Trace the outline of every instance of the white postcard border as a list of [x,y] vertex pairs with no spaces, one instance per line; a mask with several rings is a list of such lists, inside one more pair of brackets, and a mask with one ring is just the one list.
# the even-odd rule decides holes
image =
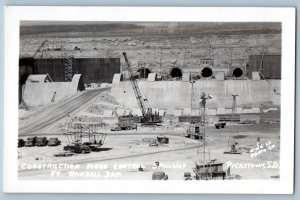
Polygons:
[[[5,8],[5,24],[4,97],[4,179],[4,192],[28,192],[49,193],[53,192],[64,193],[209,193],[252,194],[256,193],[265,194],[293,194],[294,176],[294,137],[295,81],[295,8],[244,8],[236,7],[228,8],[170,7],[54,7],[32,7],[10,6]],[[76,21],[195,21],[218,22],[282,22],[282,63],[281,96],[281,117],[280,180],[241,180],[219,181],[162,181],[128,181],[68,180],[36,180],[32,181],[18,180],[17,161],[17,150],[16,145],[18,134],[18,69],[19,47],[19,23],[23,20]]]

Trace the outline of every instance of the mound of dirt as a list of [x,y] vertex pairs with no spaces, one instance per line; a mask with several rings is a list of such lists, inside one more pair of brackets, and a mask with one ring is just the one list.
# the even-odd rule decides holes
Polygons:
[[119,103],[110,93],[106,91],[106,92],[101,93],[101,94],[97,100],[103,102],[115,105],[119,105]]
[[102,104],[94,104],[90,105],[87,109],[87,112],[92,113],[98,115],[103,115],[104,110],[110,110],[114,109],[110,106]]

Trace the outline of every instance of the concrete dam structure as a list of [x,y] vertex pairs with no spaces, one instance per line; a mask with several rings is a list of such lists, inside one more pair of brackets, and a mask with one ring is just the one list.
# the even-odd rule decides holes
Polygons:
[[[175,81],[157,81],[153,82],[145,81],[139,81],[138,83],[144,95],[148,100],[151,107],[156,108],[163,109],[176,108],[180,109],[187,108],[191,108],[191,104],[193,104],[193,108],[199,108],[199,101],[201,92],[206,92],[214,97],[206,104],[208,108],[232,108],[232,94],[239,94],[237,101],[237,107],[260,107],[267,104],[267,105],[280,106],[280,96],[275,94],[273,90],[280,91],[281,80],[262,80],[258,81],[250,80],[225,80],[221,81],[215,80],[197,80],[193,85],[189,82]],[[118,101],[122,105],[130,107],[138,107],[138,105],[130,81],[121,81],[119,82],[114,82],[112,85],[111,93]],[[194,96],[192,101],[192,99],[192,90],[193,88]]]
[[[20,89],[29,74],[48,74],[56,81],[66,81],[66,71],[70,74],[82,74],[83,84],[100,83],[112,83],[111,93],[117,99],[120,104],[135,108],[137,103],[132,87],[129,81],[128,70],[121,52],[126,51],[134,75],[138,77],[138,83],[149,103],[149,107],[165,109],[172,108],[199,108],[200,93],[205,92],[215,96],[206,105],[211,108],[232,108],[232,93],[238,93],[237,106],[245,108],[252,107],[261,107],[265,105],[280,106],[280,96],[273,91],[280,91],[281,67],[281,24],[276,22],[272,23],[213,23],[191,22],[101,22],[80,25],[68,24],[56,26],[58,31],[52,31],[53,26],[48,24],[40,25],[23,23],[20,28]],[[72,60],[72,65],[66,65],[67,60]],[[59,84],[53,81],[52,85]],[[195,82],[192,87],[191,81]],[[27,96],[27,100],[32,98]]]
[[45,105],[65,98],[75,94],[79,90],[84,90],[84,88],[82,80],[82,76],[79,74],[75,74],[71,82],[52,82],[50,76],[46,74],[47,75],[30,75],[27,80],[22,89],[23,91],[23,99],[28,106],[36,106]]

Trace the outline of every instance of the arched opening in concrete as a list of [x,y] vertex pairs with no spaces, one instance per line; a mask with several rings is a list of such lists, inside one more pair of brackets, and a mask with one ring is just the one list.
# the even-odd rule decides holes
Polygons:
[[238,78],[242,77],[244,72],[243,71],[241,68],[235,68],[232,73],[233,75],[233,77]]
[[81,91],[85,90],[85,88],[83,78],[81,74],[78,84],[77,91]]
[[171,77],[174,78],[182,78],[182,73],[181,69],[180,69],[176,67],[172,68],[172,70],[170,72]]
[[148,78],[149,73],[151,73],[151,71],[147,68],[141,67],[143,68],[138,69],[138,72],[141,78]]
[[208,67],[206,67],[202,69],[201,74],[202,77],[207,78],[212,76],[212,69]]

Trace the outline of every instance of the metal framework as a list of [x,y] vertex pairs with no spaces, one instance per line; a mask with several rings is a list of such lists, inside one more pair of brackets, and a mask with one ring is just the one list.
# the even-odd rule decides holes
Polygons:
[[64,63],[65,77],[65,81],[72,81],[73,73],[73,62],[74,58],[71,56],[67,56],[69,55],[64,54]]
[[101,122],[90,121],[86,121],[81,119],[78,120],[70,121],[70,122],[66,124],[64,132],[64,134],[68,143],[80,142],[82,143],[82,138],[87,138],[89,142],[94,142],[103,145],[107,135],[105,123]]
[[[34,58],[39,51],[40,53],[40,51],[42,48],[46,43],[47,41],[48,43],[48,40],[44,40],[42,43],[34,53],[32,57]],[[42,55],[41,56],[42,58]]]
[[145,106],[145,102],[148,102],[148,99],[144,98],[136,80],[136,78],[133,73],[132,69],[127,57],[126,52],[124,52],[122,53],[125,59],[125,61],[127,65],[130,77],[130,81],[133,87],[134,93],[138,103],[140,109],[142,113],[143,117],[141,121],[142,125],[158,125],[161,121],[159,117],[159,113],[155,111],[155,113],[152,113],[152,109],[149,107],[151,106],[147,107]]

